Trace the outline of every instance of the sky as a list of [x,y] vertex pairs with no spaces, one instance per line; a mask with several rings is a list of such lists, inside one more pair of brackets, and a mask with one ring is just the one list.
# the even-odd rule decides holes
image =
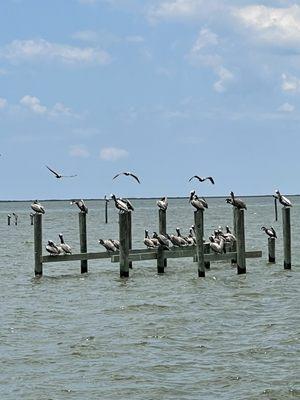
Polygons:
[[[24,199],[102,198],[114,193],[118,196],[138,197],[187,196],[192,189],[205,196],[227,196],[232,189],[238,195],[253,195],[272,194],[279,188],[283,194],[300,194],[300,131],[300,2],[285,0],[254,1],[236,0],[1,0],[0,5],[0,160],[1,200]],[[215,185],[188,179],[193,175],[214,176]],[[141,184],[123,175],[112,181],[113,176],[122,171],[132,171],[140,178]],[[78,174],[75,178],[56,179],[45,165],[63,174]]]

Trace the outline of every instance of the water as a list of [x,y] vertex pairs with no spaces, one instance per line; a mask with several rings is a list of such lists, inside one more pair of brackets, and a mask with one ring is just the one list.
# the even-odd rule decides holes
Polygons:
[[[89,274],[81,276],[79,262],[44,264],[44,275],[42,279],[33,278],[33,228],[30,224],[30,203],[0,203],[1,301],[0,344],[1,363],[0,398],[4,400],[117,399],[181,399],[185,400],[198,399],[300,399],[299,368],[299,291],[300,229],[298,223],[300,212],[300,200],[291,198],[295,205],[292,210],[292,236],[293,242],[292,271],[283,271],[281,221],[275,223],[271,198],[247,198],[246,227],[247,249],[263,250],[263,259],[247,259],[247,274],[237,276],[235,268],[224,262],[213,263],[204,280],[197,278],[197,266],[189,259],[169,259],[165,275],[157,276],[155,260],[135,263],[129,280],[119,280],[119,266],[106,260],[97,260],[89,262]],[[79,250],[77,209],[66,201],[43,203],[47,211],[43,220],[43,242],[49,239],[58,240],[57,234],[62,232],[75,251]],[[109,208],[109,225],[104,224],[104,202],[90,201],[88,205],[88,251],[99,251],[98,238],[118,238],[118,217],[112,203]],[[143,234],[146,227],[151,232],[157,229],[158,215],[154,200],[133,201],[136,209],[133,215],[133,248],[143,248]],[[168,219],[168,231],[172,232],[178,225],[185,234],[193,221],[193,212],[187,200],[169,200]],[[207,234],[218,225],[232,225],[232,209],[221,199],[210,199],[209,208],[205,213],[205,230]],[[267,264],[267,238],[259,228],[263,225],[274,225],[279,237],[276,243],[277,264]],[[19,214],[19,226],[7,226],[7,215],[11,211]]]

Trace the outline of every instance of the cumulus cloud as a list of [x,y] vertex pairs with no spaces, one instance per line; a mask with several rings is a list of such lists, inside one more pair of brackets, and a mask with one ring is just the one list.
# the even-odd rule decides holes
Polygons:
[[107,52],[97,48],[89,47],[76,47],[62,44],[52,43],[42,39],[35,40],[15,40],[0,50],[0,57],[4,58],[13,63],[25,61],[34,61],[38,60],[51,61],[57,61],[68,64],[85,65],[94,64],[104,65],[110,63],[110,56]]
[[72,110],[68,107],[66,107],[63,103],[57,102],[53,107],[49,108],[42,104],[39,98],[29,95],[25,95],[25,96],[21,98],[20,103],[22,105],[31,111],[36,114],[42,115],[46,115],[52,117],[66,116],[71,117],[76,117],[76,114],[72,112]]
[[4,108],[7,104],[7,100],[5,98],[1,98],[0,96],[0,109]]
[[86,146],[78,145],[72,145],[71,147],[70,145],[69,153],[72,157],[76,157],[85,158],[89,157],[90,155],[89,151],[84,147]]
[[291,92],[291,93],[300,91],[300,79],[294,76],[290,76],[285,74],[282,74],[282,82],[281,87],[284,92]]
[[287,103],[282,104],[278,109],[278,111],[283,112],[290,113],[294,111],[295,109],[296,108],[292,105],[286,102]]
[[21,104],[29,109],[35,113],[40,114],[45,114],[47,111],[47,107],[43,106],[38,98],[34,96],[26,95],[20,101]]
[[127,157],[129,154],[127,150],[121,148],[111,147],[105,147],[107,148],[102,148],[100,152],[100,158],[106,161],[115,161],[119,159]]
[[221,65],[216,68],[215,67],[215,72],[218,76],[219,78],[220,79],[216,81],[213,86],[215,91],[219,92],[220,93],[226,91],[227,87],[227,84],[234,80],[234,75],[227,69]]

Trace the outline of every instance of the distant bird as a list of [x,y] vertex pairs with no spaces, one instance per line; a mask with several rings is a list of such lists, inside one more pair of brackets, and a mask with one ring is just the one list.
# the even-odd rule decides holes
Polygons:
[[88,213],[88,209],[85,204],[83,200],[82,199],[80,200],[73,200],[69,203],[72,204],[76,204],[82,213],[86,213],[86,214]]
[[117,197],[113,194],[111,194],[111,198],[114,200],[115,206],[119,211],[120,213],[125,212],[129,212],[129,209],[127,203],[123,200],[119,198],[115,198]]
[[290,200],[286,197],[282,195],[281,194],[279,190],[276,190],[275,192],[277,196],[273,196],[277,198],[280,203],[281,204],[285,207],[292,207],[292,204]]
[[130,172],[121,172],[117,174],[112,178],[114,179],[121,175],[130,176],[134,178],[139,184],[140,182],[140,181],[138,177],[134,174]]
[[32,210],[36,212],[37,213],[45,214],[45,211],[44,207],[40,204],[38,200],[35,200],[31,205]]
[[168,200],[166,196],[162,197],[160,200],[156,201],[158,202],[156,203],[159,208],[164,211],[167,210],[168,204]]
[[147,247],[148,248],[155,248],[160,244],[158,243],[149,237],[148,230],[145,230],[144,243]]
[[51,255],[59,255],[61,253],[61,249],[51,240],[49,240],[47,245],[45,247],[47,252],[48,251],[50,254]]
[[240,199],[235,197],[234,193],[231,191],[230,193],[231,197],[226,199],[226,202],[230,204],[239,209],[247,209],[245,202]]
[[201,182],[205,181],[206,180],[211,180],[209,181],[213,184],[215,184],[214,180],[211,176],[205,177],[201,177],[197,175],[192,176],[189,180],[190,181],[195,178],[199,180]]
[[262,225],[261,230],[263,230],[269,237],[273,238],[277,238],[277,235],[274,228],[272,226],[269,228],[267,228],[263,226]]
[[105,249],[109,252],[113,252],[117,250],[113,243],[109,240],[107,240],[99,239],[98,243],[105,247]]
[[76,175],[62,175],[59,173],[55,171],[48,166],[46,164],[46,168],[52,172],[55,176],[57,179],[64,178],[70,178],[78,176]]
[[65,242],[63,236],[63,234],[59,234],[60,242],[61,243],[59,247],[60,247],[65,254],[71,254],[72,252],[72,251],[71,247],[67,244]]

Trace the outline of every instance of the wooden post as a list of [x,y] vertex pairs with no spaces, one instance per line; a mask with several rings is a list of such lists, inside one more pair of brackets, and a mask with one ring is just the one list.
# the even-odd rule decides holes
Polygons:
[[198,210],[194,212],[194,220],[196,239],[196,250],[197,254],[198,272],[198,277],[205,277],[205,273],[204,252],[203,240],[204,232],[204,227],[203,210]]
[[15,222],[14,222],[17,227],[18,224],[18,215],[14,213],[13,212]]
[[35,270],[35,276],[42,276],[43,272],[42,255],[42,214],[38,213],[34,213],[34,248]]
[[244,218],[244,211],[245,210],[234,207],[234,212],[235,216],[234,216],[236,227],[235,225],[236,231],[236,241],[237,261],[237,274],[242,274],[246,273],[246,268],[245,247],[245,239]]
[[[128,222],[127,220],[128,228],[128,238],[129,242],[128,247],[129,245],[129,250],[133,249],[132,248],[132,214],[129,210],[129,212],[125,214],[127,214],[127,216]],[[132,261],[129,261],[129,268],[132,269]]]
[[274,202],[275,216],[275,221],[279,220],[278,219],[278,215],[277,204],[277,198],[278,197],[274,196]]
[[290,208],[288,207],[283,207],[282,210],[282,215],[283,233],[283,237],[284,257],[284,269],[291,269],[291,234],[290,213]]
[[7,216],[7,223],[9,227],[10,225],[11,220],[11,216],[9,213]]
[[30,213],[30,222],[32,226],[34,223],[34,214],[32,213]]
[[[210,267],[210,261],[205,261],[204,263],[205,269],[208,269],[209,271]],[[206,254],[210,254],[210,248],[209,246],[206,252]]]
[[[164,273],[164,268],[167,267],[167,260],[168,259],[164,258],[164,250],[161,248],[158,249],[157,258],[157,272],[160,273]],[[162,234],[166,235],[166,229],[167,231],[166,224],[166,210],[159,209],[159,233]]]
[[[86,213],[84,212],[79,212],[79,226],[80,246],[80,252],[83,253],[87,253],[87,238],[86,219]],[[81,273],[87,273],[88,271],[88,261],[86,260],[81,260]]]
[[269,263],[275,263],[275,237],[268,237],[268,259]]
[[108,221],[108,205],[109,201],[106,197],[106,194],[104,198],[105,202],[105,222],[107,225]]
[[128,219],[127,212],[123,212],[125,213],[119,213],[119,235],[120,247],[119,251],[120,263],[120,276],[121,278],[125,278],[129,277],[129,244]]

